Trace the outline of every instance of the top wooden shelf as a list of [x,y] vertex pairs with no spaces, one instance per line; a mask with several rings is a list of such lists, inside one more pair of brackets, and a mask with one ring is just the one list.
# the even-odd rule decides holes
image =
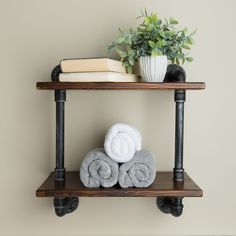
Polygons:
[[36,85],[37,89],[42,90],[60,90],[75,89],[73,90],[81,89],[102,90],[200,90],[205,89],[206,86],[204,82],[195,82],[173,83],[157,83],[127,82],[73,82],[37,82]]

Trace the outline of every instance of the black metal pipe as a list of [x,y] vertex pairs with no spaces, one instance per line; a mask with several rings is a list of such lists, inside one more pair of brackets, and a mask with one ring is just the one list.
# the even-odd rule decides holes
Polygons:
[[[56,166],[54,174],[55,185],[60,185],[64,186],[65,182],[65,178],[64,157],[64,126],[65,112],[66,90],[55,90],[56,113]],[[59,197],[55,197],[54,200],[54,204],[55,212],[57,216],[61,217],[72,212],[78,207],[79,201],[78,197],[64,197],[66,198]],[[61,71],[60,65],[57,65],[53,70],[51,74],[52,81],[54,82],[58,82],[59,80],[59,75]]]
[[55,176],[55,180],[58,181],[64,181],[65,179],[64,157],[64,110],[64,104],[66,100],[66,91],[64,90],[55,90],[56,113],[56,161]]
[[185,94],[185,90],[176,90],[175,93],[176,110],[175,127],[175,159],[174,176],[174,180],[177,181],[183,181],[184,179],[183,159],[183,149],[184,129],[184,110]]

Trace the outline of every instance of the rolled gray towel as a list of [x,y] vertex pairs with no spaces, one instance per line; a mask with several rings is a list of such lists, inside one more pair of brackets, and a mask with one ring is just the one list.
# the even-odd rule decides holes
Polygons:
[[109,158],[105,153],[104,149],[102,148],[96,148],[87,154],[82,162],[80,169],[80,178],[85,187],[92,188],[96,188],[101,186],[104,187],[111,187],[117,183],[118,182],[118,178],[119,168],[118,164]]
[[155,178],[156,174],[156,167],[154,159],[150,152],[146,150],[141,150],[137,152],[136,153],[133,159],[125,163],[120,166],[119,174],[119,178],[118,182],[122,188],[135,187],[147,187],[152,184]]

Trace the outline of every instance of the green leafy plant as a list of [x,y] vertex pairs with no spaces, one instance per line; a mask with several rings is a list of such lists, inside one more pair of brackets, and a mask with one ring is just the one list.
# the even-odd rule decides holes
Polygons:
[[122,65],[126,68],[128,73],[132,73],[132,69],[135,62],[139,60],[137,59],[142,56],[150,56],[148,55],[157,56],[166,55],[169,60],[173,63],[179,64],[182,63],[182,65],[185,61],[192,62],[193,60],[186,51],[190,50],[193,43],[193,35],[195,34],[196,30],[190,34],[186,27],[183,29],[177,30],[176,27],[178,21],[172,18],[163,20],[158,17],[156,13],[147,14],[146,8],[142,13],[137,19],[142,18],[142,23],[138,25],[136,29],[130,29],[127,33],[120,29],[119,30],[121,34],[108,48],[110,53],[113,49],[117,53],[120,58],[122,62]]

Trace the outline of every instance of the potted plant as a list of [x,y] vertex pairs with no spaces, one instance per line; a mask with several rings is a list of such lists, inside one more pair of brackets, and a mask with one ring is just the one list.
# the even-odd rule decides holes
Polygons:
[[166,72],[168,60],[172,63],[178,64],[183,63],[186,61],[190,62],[194,59],[185,52],[190,49],[190,48],[193,43],[193,39],[192,37],[195,32],[189,33],[187,28],[178,30],[174,27],[178,24],[178,21],[172,18],[163,20],[158,17],[156,13],[148,14],[146,9],[139,18],[142,18],[142,23],[138,25],[136,29],[130,29],[129,32],[125,32],[119,29],[121,35],[108,47],[109,51],[115,50],[127,71],[128,73],[132,73],[133,67],[135,62],[138,62],[141,76],[145,82],[162,82]]

